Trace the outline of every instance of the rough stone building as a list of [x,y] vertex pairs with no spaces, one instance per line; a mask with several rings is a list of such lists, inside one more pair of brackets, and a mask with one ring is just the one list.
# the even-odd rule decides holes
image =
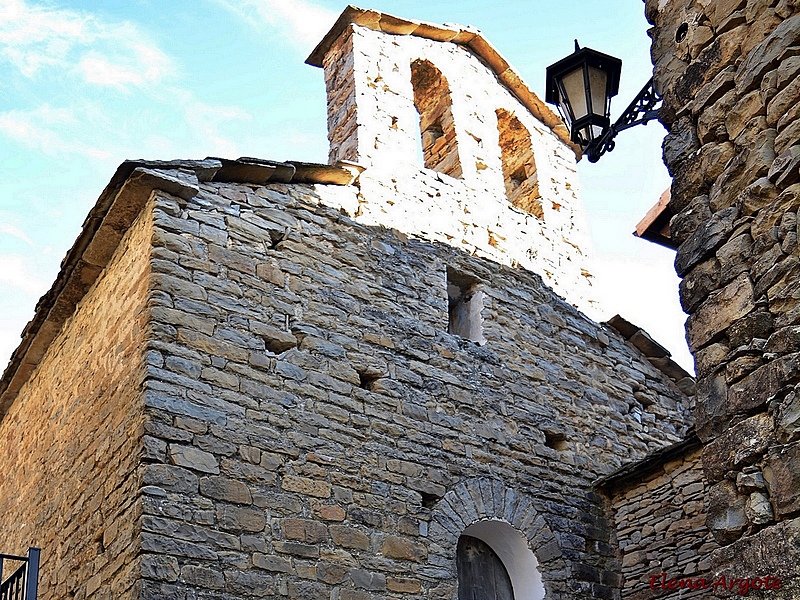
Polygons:
[[697,384],[696,428],[702,444],[702,465],[710,487],[707,497],[709,526],[721,547],[710,554],[711,571],[741,577],[771,575],[785,578],[781,592],[750,592],[751,597],[800,598],[800,394],[800,326],[798,241],[800,184],[800,4],[791,0],[646,0],[647,17],[654,26],[652,51],[656,85],[665,96],[660,118],[669,131],[664,146],[664,159],[674,179],[665,215],[670,216],[669,235],[677,248],[676,269],[681,277],[681,303],[688,314],[687,337],[696,362]]
[[[42,546],[42,596],[67,599],[449,598],[492,579],[499,597],[613,598],[648,585],[636,548],[655,548],[687,570],[708,568],[694,558],[705,548],[701,497],[704,484],[693,457],[675,458],[675,451],[691,448],[691,380],[648,335],[621,319],[598,325],[572,305],[592,311],[591,278],[574,166],[576,158],[563,126],[478,32],[410,21],[349,7],[308,61],[324,69],[329,99],[330,165],[218,159],[122,164],[100,197],[0,381],[0,522],[6,551]],[[663,486],[687,501],[675,511],[661,512]],[[632,519],[677,522],[668,534]],[[763,479],[785,477],[773,468]]]

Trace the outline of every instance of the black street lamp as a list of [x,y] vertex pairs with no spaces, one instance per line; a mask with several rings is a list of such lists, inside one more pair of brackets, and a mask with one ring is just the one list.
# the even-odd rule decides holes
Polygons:
[[657,118],[658,105],[661,98],[655,91],[651,79],[639,93],[619,119],[612,125],[610,121],[610,99],[618,93],[622,60],[588,48],[580,48],[576,39],[574,53],[547,67],[545,101],[556,105],[569,129],[572,141],[579,144],[590,162],[596,162],[606,152],[614,149],[613,138],[622,130]]

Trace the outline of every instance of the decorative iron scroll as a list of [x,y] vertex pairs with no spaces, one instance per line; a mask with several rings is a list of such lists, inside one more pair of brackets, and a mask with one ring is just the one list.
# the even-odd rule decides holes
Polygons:
[[616,122],[600,137],[585,147],[584,152],[590,162],[595,163],[604,154],[613,150],[615,146],[614,138],[619,132],[639,124],[645,124],[652,120],[657,119],[662,97],[655,91],[652,77],[633,100]]

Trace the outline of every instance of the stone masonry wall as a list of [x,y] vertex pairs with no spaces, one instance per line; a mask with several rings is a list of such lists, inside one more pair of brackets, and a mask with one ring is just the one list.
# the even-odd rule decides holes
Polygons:
[[[657,370],[613,331],[591,322],[552,293],[536,275],[380,228],[355,223],[334,208],[363,194],[354,186],[200,184],[200,193],[186,202],[162,193],[157,199],[153,255],[153,321],[147,361],[143,543],[143,598],[274,598],[456,598],[455,543],[465,527],[479,520],[500,519],[512,525],[536,554],[550,598],[613,598],[617,592],[616,558],[602,499],[591,490],[593,481],[624,463],[682,439],[689,424],[687,402]],[[448,334],[447,269],[481,283],[484,346]]]
[[682,281],[680,288],[682,305],[690,315],[686,335],[695,358],[698,380],[697,433],[704,442],[703,463],[709,483],[709,525],[723,548],[712,554],[712,569],[741,576],[776,575],[790,580],[781,598],[800,598],[798,535],[800,531],[800,397],[795,387],[800,383],[800,306],[798,302],[798,212],[800,201],[800,6],[795,0],[729,0],[714,2],[699,0],[647,0],[647,16],[654,25],[652,50],[656,85],[665,93],[661,119],[670,131],[664,144],[664,159],[673,176],[671,236],[679,245],[675,264]]
[[651,586],[651,576],[657,576],[654,586],[663,585],[661,574],[665,573],[665,580],[711,578],[710,552],[719,547],[706,525],[705,497],[708,487],[702,471],[701,452],[697,449],[681,457],[670,460],[636,483],[626,483],[616,487],[612,493],[611,507],[616,530],[617,543],[620,550],[623,580],[621,597],[625,600],[647,600],[657,598],[707,598],[709,593],[707,589],[677,589],[673,591]]
[[138,534],[141,511],[138,469],[141,456],[143,413],[142,389],[147,318],[146,304],[149,287],[152,209],[145,211],[124,236],[112,260],[62,328],[0,424],[0,527],[3,551],[24,554],[29,545],[42,548],[39,594],[49,600],[117,599],[138,598]]
[[[362,223],[395,227],[426,238],[461,246],[464,250],[505,264],[520,265],[537,273],[565,299],[596,319],[609,316],[598,304],[592,286],[593,269],[591,244],[579,190],[574,151],[519,101],[488,66],[462,45],[411,35],[394,35],[351,23],[335,41],[324,57],[331,159],[356,161],[367,170],[360,178],[363,193],[356,204],[345,208]],[[444,155],[429,163],[436,171],[422,170],[422,146],[435,138],[430,131],[421,136],[421,120],[414,100],[424,112],[422,125],[428,128],[431,114],[442,117],[442,135],[437,140]],[[511,118],[519,130],[511,135],[518,138],[523,130],[527,139],[515,143],[526,148],[524,161],[513,152],[501,153],[501,137],[507,137]],[[415,75],[423,63],[427,70],[440,74],[437,84],[425,88]],[[514,172],[517,179],[509,192],[503,168]],[[391,190],[414,202],[394,202]]]

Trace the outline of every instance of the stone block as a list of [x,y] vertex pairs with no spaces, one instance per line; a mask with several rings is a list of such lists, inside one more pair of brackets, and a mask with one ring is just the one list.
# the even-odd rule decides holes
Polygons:
[[302,477],[287,475],[283,477],[281,485],[282,489],[289,491],[297,492],[320,498],[329,498],[331,495],[331,486],[329,482]]
[[315,559],[319,557],[320,553],[320,547],[316,545],[312,545],[298,542],[288,541],[273,541],[273,547],[277,553],[288,554],[302,558]]
[[773,316],[768,312],[753,312],[734,322],[728,329],[728,338],[730,346],[737,347],[747,345],[755,338],[768,338],[772,331],[773,323]]
[[672,172],[696,151],[701,147],[692,120],[688,115],[677,120],[670,129],[669,133],[665,136],[662,147],[664,161],[669,167]]
[[327,542],[328,538],[328,532],[327,527],[323,524],[309,519],[285,518],[280,521],[281,531],[285,539],[295,540],[312,544],[319,544]]
[[216,457],[212,454],[195,447],[174,444],[170,444],[169,449],[169,457],[171,462],[175,465],[200,472],[214,474],[219,474],[219,465]]
[[779,155],[786,151],[800,140],[800,118],[787,123],[780,131],[779,129],[774,142],[774,152]]
[[726,381],[731,384],[739,380],[754,370],[763,365],[764,361],[760,356],[754,355],[740,356],[730,361],[726,366],[725,372],[726,374]]
[[[741,41],[741,56],[746,56],[768,36],[782,20],[775,10],[765,10],[757,20],[749,25]],[[769,71],[764,77],[765,79],[769,75]]]
[[728,414],[728,388],[725,377],[722,373],[699,378],[697,382],[697,400],[695,408],[696,433],[700,439],[707,442],[717,436],[724,431]]
[[317,579],[330,585],[336,585],[342,583],[346,578],[349,572],[349,567],[343,564],[321,560],[317,564]]
[[793,56],[788,56],[782,60],[779,67],[776,71],[777,78],[776,83],[777,90],[781,90],[786,86],[798,75],[800,75],[800,55]]
[[734,236],[719,249],[716,254],[719,264],[720,273],[722,274],[721,283],[726,284],[740,274],[748,269],[749,265],[749,260],[752,254],[753,244],[752,238],[748,231],[739,235],[731,234]]
[[386,581],[386,586],[388,590],[392,592],[412,594],[418,594],[421,590],[421,582],[417,579],[401,577],[388,577]]
[[198,489],[198,479],[197,475],[186,469],[176,466],[161,464],[150,464],[145,466],[143,473],[143,484],[146,485],[159,487],[171,492],[184,493],[195,493]]
[[737,88],[743,93],[747,92],[757,87],[766,71],[776,66],[791,46],[797,46],[800,42],[800,14],[784,20],[772,31],[769,36],[760,43],[747,55],[737,71],[735,79]]
[[336,545],[349,548],[365,551],[369,549],[370,544],[368,536],[360,530],[346,525],[329,525],[329,530],[331,538]]
[[779,192],[777,188],[771,183],[767,177],[761,177],[746,187],[736,198],[736,205],[739,209],[742,215],[753,215],[773,201],[777,196]]
[[358,588],[374,591],[382,591],[386,590],[386,578],[385,574],[372,572],[365,569],[355,568],[349,570],[349,576],[355,587]]
[[193,565],[184,565],[181,569],[179,582],[207,590],[220,590],[224,588],[225,582],[224,574],[221,571],[201,566]]
[[705,224],[711,217],[711,212],[709,208],[708,196],[704,195],[693,199],[686,208],[672,217],[669,224],[671,238],[678,244],[681,244],[688,239],[691,234]]
[[[774,265],[757,280],[754,289],[754,295],[759,298],[765,296],[769,301],[769,308],[776,316],[796,306],[795,297],[797,293],[796,283],[800,274],[800,259],[794,256],[781,256],[775,251],[772,256],[779,256]],[[776,231],[777,237],[781,237],[780,231]]]
[[733,15],[741,12],[741,16],[744,21],[745,15],[744,9],[747,3],[747,0],[723,0],[708,5],[707,14],[710,20],[711,25],[714,30],[719,31],[721,24],[727,21]]
[[708,510],[706,524],[717,542],[724,545],[732,542],[739,538],[749,524],[746,514],[746,505],[748,497],[739,494],[734,483],[730,481],[724,480],[712,486],[709,491]]
[[696,350],[706,345],[735,321],[745,316],[754,309],[753,298],[753,287],[746,273],[742,274],[724,288],[712,294],[689,318],[686,325],[687,333],[687,339],[691,349]]
[[180,571],[178,560],[175,557],[151,554],[146,554],[142,557],[141,564],[141,575],[146,578],[158,581],[171,582],[177,581]]
[[765,115],[765,106],[762,94],[760,90],[753,90],[742,97],[732,108],[727,114],[725,123],[729,138],[733,140],[743,131],[748,122],[755,117]]
[[[710,82],[732,63],[732,59],[739,50],[739,42],[743,31],[742,27],[738,27],[714,38],[687,67],[683,73],[679,75],[669,93],[665,92],[664,101],[668,109],[678,112],[680,107],[689,103],[703,86]],[[669,106],[673,103],[677,106]]]
[[233,505],[219,505],[216,510],[216,517],[220,527],[228,531],[253,532],[258,532],[263,531],[266,525],[266,519],[263,510],[256,508],[232,506]]
[[728,140],[727,130],[724,124],[726,116],[738,100],[739,96],[733,86],[732,78],[728,80],[727,91],[717,100],[713,103],[713,109],[703,111],[698,115],[697,122],[697,134],[701,144],[705,144],[716,141],[723,142]]
[[796,104],[798,96],[800,96],[800,74],[798,74],[777,92],[768,103],[766,109],[766,114],[767,124],[771,127],[776,127],[780,119],[785,115],[791,111]]
[[380,549],[384,557],[402,560],[407,560],[417,562],[421,562],[427,557],[427,552],[424,547],[416,544],[409,539],[390,535],[385,538]]
[[710,482],[720,482],[728,472],[739,470],[744,466],[752,464],[758,460],[773,440],[773,418],[765,412],[744,420],[733,426],[720,436],[706,445],[702,453],[703,466],[706,477]]
[[671,173],[673,178],[670,190],[670,195],[669,206],[674,214],[678,214],[684,210],[694,199],[708,193],[709,187],[705,180],[704,174],[700,166],[699,161],[689,160],[678,164]]
[[708,298],[710,294],[719,288],[719,281],[721,273],[720,264],[716,258],[712,258],[697,265],[684,276],[679,285],[679,295],[682,307],[686,312],[690,313],[696,309],[702,302]]
[[763,525],[774,520],[773,510],[768,496],[762,492],[752,492],[749,496],[746,508],[746,513],[749,521],[755,525]]
[[736,219],[738,211],[735,207],[730,207],[713,215],[706,223],[694,231],[684,243],[679,246],[675,262],[676,271],[682,276],[725,242],[733,229],[733,225]]
[[654,340],[644,331],[640,329],[628,340],[635,346],[648,358],[662,358],[670,356],[670,353],[662,346]]
[[740,492],[745,493],[766,489],[766,484],[762,473],[758,467],[748,467],[753,471],[749,472],[743,472],[737,473],[736,484]]
[[777,516],[782,517],[794,514],[800,511],[800,441],[785,446],[772,448],[765,458],[763,473],[775,511]]
[[721,343],[714,343],[695,352],[695,371],[698,378],[704,378],[719,371],[721,365],[727,360],[730,350],[728,345]]
[[228,569],[224,571],[225,579],[225,590],[230,593],[243,595],[245,594],[257,597],[274,597],[275,593],[274,579],[272,575],[256,570],[238,570]]
[[736,140],[737,144],[743,144],[738,153],[729,161],[722,173],[713,184],[709,193],[709,199],[711,210],[716,212],[735,204],[739,191],[744,189],[756,179],[767,175],[770,166],[775,157],[774,141],[777,134],[775,129],[762,129],[762,117],[757,117],[749,122]]
[[[699,162],[703,174],[704,180],[707,185],[711,185],[723,173],[726,166],[735,154],[734,144],[730,142],[715,142],[705,144],[701,147],[696,158]],[[729,136],[733,139],[732,135]]]
[[313,512],[325,521],[331,521],[340,522],[345,520],[346,516],[345,510],[340,505],[318,505],[313,507]]
[[252,504],[252,497],[248,486],[242,482],[224,477],[204,477],[200,479],[199,486],[200,493],[208,497],[238,504]]
[[795,441],[800,437],[800,397],[796,390],[789,393],[775,409],[776,429],[776,436],[778,441],[784,444]]
[[800,145],[793,145],[774,160],[767,177],[776,184],[779,189],[783,189],[800,181]]
[[730,416],[740,413],[747,413],[766,404],[787,384],[793,384],[800,380],[800,353],[793,353],[773,360],[756,370],[739,382],[731,386],[728,398]]

